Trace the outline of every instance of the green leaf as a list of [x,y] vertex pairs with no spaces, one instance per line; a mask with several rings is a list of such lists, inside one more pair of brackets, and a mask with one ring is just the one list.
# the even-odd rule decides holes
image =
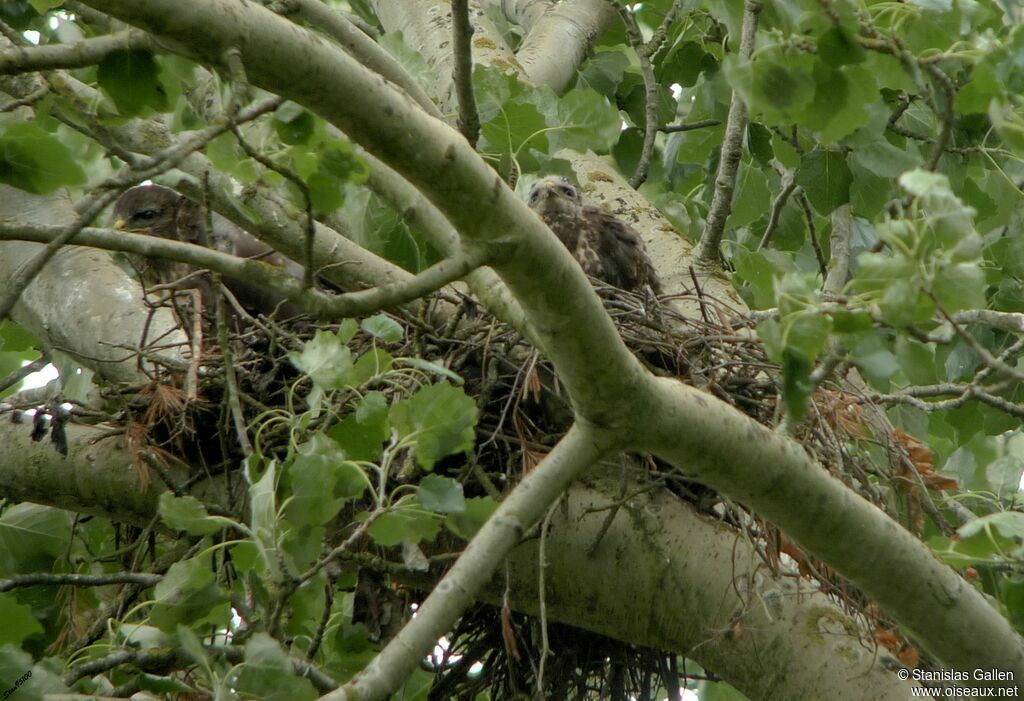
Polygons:
[[810,374],[813,368],[813,364],[809,358],[801,352],[794,349],[787,348],[783,351],[782,360],[782,392],[787,414],[791,421],[797,422],[801,420],[806,413],[809,398],[815,387],[810,379]]
[[79,185],[85,182],[86,176],[72,152],[54,135],[49,133],[33,122],[23,122],[7,126],[0,137],[0,182],[36,194],[46,194],[61,187]]
[[629,59],[622,50],[598,50],[583,66],[577,77],[577,87],[584,89],[589,89],[613,99],[624,72],[629,65]]
[[776,44],[758,52],[755,59],[751,61],[735,54],[728,55],[723,62],[723,68],[730,85],[738,91],[748,105],[752,114],[761,113],[766,123],[773,125],[791,124],[801,118],[805,109],[814,97],[815,85],[813,70],[816,61],[809,56]]
[[322,171],[338,179],[343,183],[360,184],[365,182],[369,173],[369,166],[365,159],[355,151],[350,141],[332,139],[319,147],[320,159],[319,167]]
[[244,663],[233,670],[226,680],[226,685],[243,698],[257,698],[266,701],[311,701],[319,696],[309,680],[296,676],[291,658],[272,637],[262,632],[257,632],[246,642]]
[[968,538],[982,533],[988,529],[993,529],[1004,537],[1019,541],[1024,538],[1024,513],[1009,511],[1004,511],[995,513],[983,515],[959,527],[958,534],[963,538]]
[[338,335],[318,328],[313,339],[305,343],[301,351],[289,353],[289,359],[296,368],[310,377],[315,384],[326,389],[338,389],[344,387],[352,366],[352,356],[351,351]]
[[436,363],[419,358],[408,357],[406,358],[401,358],[400,362],[404,365],[418,369],[426,372],[438,374],[452,381],[457,385],[462,385],[464,381],[459,375],[445,367]]
[[363,320],[361,327],[363,331],[387,343],[395,343],[401,340],[404,336],[404,328],[388,315],[382,313]]
[[478,417],[475,402],[460,389],[444,382],[422,388],[410,398],[397,403],[392,407],[390,415],[392,425],[398,430],[400,438],[414,446],[417,462],[425,469],[432,469],[435,463],[444,456],[467,450],[472,447],[474,440],[474,428]]
[[836,25],[825,31],[818,39],[818,54],[825,63],[834,66],[860,63],[866,60],[866,53],[855,36],[849,32],[841,25]]
[[97,79],[102,89],[110,95],[120,113],[125,116],[134,116],[147,107],[163,112],[169,109],[167,98],[159,81],[159,67],[150,51],[138,49],[113,52],[105,56],[98,65]]
[[552,152],[565,148],[584,151],[590,149],[600,153],[607,153],[618,139],[620,130],[620,119],[618,111],[607,99],[592,91],[575,89],[570,91],[558,99],[554,118],[548,120],[549,126],[558,127],[549,133]]
[[308,143],[315,130],[315,119],[311,113],[300,105],[291,101],[286,101],[274,112],[273,125],[276,132],[283,143],[293,145]]
[[767,128],[760,124],[755,122],[750,122],[747,127],[748,145],[751,154],[755,160],[763,166],[769,165],[771,160],[775,156],[772,146],[772,134]]
[[984,273],[976,262],[944,265],[936,276],[932,287],[933,291],[944,311],[950,313],[964,309],[983,309],[986,305],[985,291],[986,286]]
[[424,510],[417,505],[408,502],[394,509],[390,510],[375,520],[368,529],[368,533],[379,546],[390,547],[398,545],[404,541],[417,542],[424,540],[433,540],[436,536],[440,529],[441,523],[436,515]]
[[480,150],[503,154],[514,155],[532,165],[528,158],[530,148],[545,152],[550,152],[548,137],[548,123],[543,113],[533,104],[516,101],[510,101],[504,105],[495,117],[481,126],[480,139]]
[[0,576],[39,571],[50,571],[55,559],[66,554],[71,533],[71,520],[69,512],[49,507],[28,503],[20,503],[7,508],[0,517]]
[[1015,494],[1019,488],[1022,474],[1024,474],[1024,460],[1012,454],[1006,454],[987,466],[985,472],[987,480],[993,491],[999,496],[1006,497]]
[[349,460],[376,461],[381,454],[383,443],[390,438],[390,425],[388,421],[388,406],[386,398],[382,392],[368,392],[360,401],[355,412],[351,413],[328,431],[328,435],[334,439]]
[[33,635],[46,633],[43,628],[33,615],[31,607],[19,602],[14,594],[8,593],[0,593],[0,618],[3,622],[3,626],[0,626],[0,646],[7,645],[20,646],[25,639]]
[[728,229],[744,227],[760,219],[769,210],[772,194],[769,190],[766,177],[763,171],[758,168],[749,166],[745,163],[741,163],[736,182],[736,191],[731,212],[726,225]]
[[462,484],[453,479],[434,474],[430,474],[423,479],[417,488],[417,498],[422,506],[429,511],[446,514],[459,513],[465,510],[466,501],[463,492]]
[[693,87],[704,67],[704,59],[708,54],[701,45],[693,41],[684,41],[674,45],[664,59],[656,64],[656,76],[659,82],[666,85],[676,83],[685,87]]
[[322,434],[316,432],[309,440],[298,447],[296,457],[289,467],[288,472],[292,494],[285,508],[288,521],[298,526],[317,526],[326,522],[338,512],[346,501],[360,496],[368,486],[367,477],[360,467],[353,462],[346,460],[338,445]]
[[418,85],[429,94],[433,92],[436,78],[434,71],[420,53],[408,46],[401,31],[387,33],[380,37],[379,42],[380,46],[390,53],[414,79]]
[[204,558],[191,558],[173,564],[154,590],[155,603],[150,612],[150,623],[165,632],[173,632],[179,624],[187,625],[203,622],[210,622],[222,626],[226,625],[229,618],[228,595],[217,586],[216,576]]
[[171,492],[164,492],[160,495],[158,512],[166,525],[173,530],[186,532],[191,535],[200,536],[213,534],[224,528],[229,523],[228,519],[222,517],[210,516],[202,503],[192,496],[175,497]]
[[470,540],[497,509],[499,504],[489,496],[466,499],[464,511],[450,514],[445,518],[445,526],[456,535],[465,540]]
[[802,156],[799,170],[796,175],[796,181],[804,190],[809,200],[819,214],[828,215],[837,207],[848,202],[852,177],[844,155],[836,151],[816,149]]
[[868,143],[860,144],[850,152],[851,165],[855,163],[873,174],[886,178],[895,178],[907,171],[917,168],[921,162],[921,157],[894,146],[882,136],[879,135]]
[[[341,208],[345,202],[344,182],[333,175],[322,170],[318,170],[307,177],[305,181],[309,192],[310,203],[316,213],[329,214]],[[295,205],[305,207],[305,204],[296,198]]]

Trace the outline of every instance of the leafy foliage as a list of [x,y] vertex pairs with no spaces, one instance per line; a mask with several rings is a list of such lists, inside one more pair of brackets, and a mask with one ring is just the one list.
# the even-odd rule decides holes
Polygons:
[[[642,193],[690,242],[698,240],[709,212],[733,93],[749,112],[722,253],[732,285],[745,303],[761,313],[756,332],[773,367],[762,378],[779,392],[778,420],[796,435],[811,417],[827,414],[863,430],[869,408],[887,428],[887,446],[855,436],[840,446],[887,505],[1024,631],[1024,532],[1019,487],[1023,470],[1020,316],[1024,311],[1024,27],[1012,19],[1018,9],[998,2],[765,2],[751,57],[738,53],[743,2],[704,0],[686,3],[651,55],[659,129],[656,155]],[[188,661],[189,675],[133,672],[129,682],[154,693],[307,700],[321,691],[296,671],[296,660],[307,656],[341,682],[365,666],[386,634],[383,609],[409,610],[387,586],[373,588],[369,616],[358,565],[371,557],[419,573],[438,564],[431,553],[461,548],[495,512],[499,490],[468,491],[482,414],[481,381],[433,356],[411,352],[405,326],[386,313],[286,339],[288,389],[249,426],[255,443],[236,471],[243,483],[229,510],[189,494],[159,496],[160,532],[149,533],[32,504],[5,504],[0,513],[0,578],[36,572],[107,574],[137,565],[121,551],[125,536],[135,542],[131,555],[161,568],[162,581],[150,590],[126,588],[109,629],[112,643],[151,653],[172,646]],[[0,112],[0,182],[39,195],[65,188],[81,195],[129,164],[107,142],[130,120],[158,119],[175,137],[230,113],[237,86],[213,74],[207,105],[192,95],[196,65],[184,58],[133,49],[111,52],[65,75],[93,92],[87,101],[55,82],[21,106]],[[285,100],[272,113],[244,127],[245,145],[229,130],[201,146],[217,173],[234,183],[217,194],[247,213],[248,188],[272,187],[297,221],[313,214],[372,252],[414,273],[440,259],[414,216],[365,187],[370,170],[360,151],[307,107]],[[620,27],[607,31],[562,95],[492,66],[477,66],[472,77],[481,120],[479,152],[508,180],[554,172],[573,176],[563,149],[608,155],[628,177],[641,161],[648,94],[639,64]],[[113,598],[105,589],[77,589],[72,601],[37,585],[0,594],[0,677],[13,680],[33,671],[19,695],[68,690],[46,656],[82,632],[68,622],[104,613]],[[48,0],[0,2],[0,18],[30,43],[57,45],[105,31]],[[400,32],[385,32],[379,42],[428,93],[447,80]],[[0,323],[0,378],[40,355],[43,344],[11,321]],[[70,358],[59,356],[66,398],[84,402],[95,386]],[[671,1],[638,2],[634,15],[648,36],[655,36]],[[105,694],[128,678],[122,670],[73,683],[77,692]],[[844,261],[850,267],[839,294],[823,294],[824,277]],[[372,1],[352,0],[349,9],[376,27]],[[704,685],[701,699],[736,697],[725,685]],[[217,650],[237,634],[244,644],[232,659]],[[424,698],[424,675],[409,681],[407,697]],[[856,370],[857,393],[831,379]],[[502,18],[509,38],[522,41],[522,29]],[[84,658],[101,656],[98,643],[78,649]]]

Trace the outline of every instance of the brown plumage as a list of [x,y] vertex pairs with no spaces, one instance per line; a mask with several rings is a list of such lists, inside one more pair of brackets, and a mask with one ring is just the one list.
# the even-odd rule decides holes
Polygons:
[[586,273],[606,283],[627,291],[644,291],[647,287],[655,294],[661,294],[661,285],[639,234],[626,223],[596,207],[582,204],[578,189],[565,178],[551,177],[538,181],[530,191],[529,206],[540,214],[543,220],[574,256]]
[[[202,213],[199,205],[172,189],[157,185],[144,185],[128,189],[117,201],[114,209],[115,227],[121,229],[194,244],[200,244]],[[221,216],[213,215],[213,228],[207,243],[211,248],[240,257],[258,259],[272,265],[286,268],[295,277],[302,277],[302,267],[278,253]],[[281,306],[279,311],[287,315],[299,313],[300,309],[289,303],[281,305],[284,297],[257,285],[237,280],[230,280],[225,283],[242,304],[254,310],[269,313]],[[154,285],[172,285],[186,278],[193,270],[188,264],[171,261],[132,256],[131,261],[146,283]],[[197,287],[206,295],[209,287],[196,279],[180,284],[184,287]]]

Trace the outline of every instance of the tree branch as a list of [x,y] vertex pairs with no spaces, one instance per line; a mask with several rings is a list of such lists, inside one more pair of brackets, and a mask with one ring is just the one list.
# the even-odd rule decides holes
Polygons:
[[[285,271],[257,260],[240,258],[198,245],[151,236],[105,229],[84,228],[75,236],[74,244],[188,263],[196,268],[205,268],[234,279],[256,283],[283,295],[317,317],[335,319],[369,314],[423,297],[463,277],[483,264],[487,256],[485,248],[477,248],[471,253],[444,260],[405,280],[339,296],[309,288]],[[62,231],[60,227],[0,223],[0,240],[17,240],[47,243],[57,238]]]
[[532,26],[517,52],[516,57],[525,74],[533,84],[548,86],[558,93],[563,92],[575,77],[577,69],[588,55],[599,38],[615,21],[616,11],[606,0],[564,0],[545,12]]
[[[703,231],[695,253],[695,264],[704,267],[714,267],[720,262],[720,247],[727,219],[731,210],[733,195],[747,122],[747,108],[738,91],[733,90],[715,183],[715,188]],[[745,0],[743,17],[742,32],[739,49],[740,55],[749,60],[753,51],[759,16],[762,6],[759,0]]]
[[12,576],[5,579],[0,579],[0,592],[5,592],[24,587],[41,586],[61,586],[90,587],[129,583],[147,587],[154,586],[163,579],[163,575],[155,574],[128,572],[96,575],[82,574],[58,574],[40,573]]
[[583,424],[576,424],[535,468],[525,476],[471,541],[461,556],[418,609],[416,614],[376,657],[374,663],[363,670],[350,683],[323,697],[324,701],[347,701],[355,699],[383,699],[395,692],[435,645],[437,638],[450,628],[490,579],[491,574],[519,542],[525,532],[542,517],[550,506],[582,471],[602,458],[610,448],[609,441]]
[[443,119],[443,115],[424,90],[396,59],[340,11],[318,0],[274,0],[267,5],[274,11],[286,16],[294,16],[309,28],[322,32],[337,42],[341,47],[366,66],[393,83],[407,93],[422,109],[436,118]]
[[468,0],[452,0],[452,23],[454,56],[453,79],[457,94],[459,114],[458,127],[471,146],[475,147],[480,132],[480,124],[472,80],[473,68],[472,46],[473,28],[469,20]]
[[846,284],[849,273],[850,241],[852,230],[852,216],[849,204],[844,204],[832,212],[832,227],[830,239],[830,258],[828,266],[828,272],[824,280],[822,291],[826,298],[835,298],[841,294]]
[[147,33],[132,29],[113,34],[86,39],[71,43],[42,45],[31,47],[16,47],[0,50],[0,75],[16,74],[25,72],[49,70],[59,68],[80,68],[98,63],[108,55],[115,52],[136,49],[155,49],[155,44]]

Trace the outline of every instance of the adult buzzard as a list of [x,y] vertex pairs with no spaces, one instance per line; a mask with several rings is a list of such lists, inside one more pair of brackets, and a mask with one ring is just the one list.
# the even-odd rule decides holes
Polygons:
[[[144,185],[128,189],[117,201],[114,209],[115,227],[121,229],[194,244],[200,243],[202,211],[198,205],[173,189],[157,185]],[[257,259],[285,269],[296,277],[302,277],[303,267],[286,258],[221,216],[214,214],[208,245],[214,249],[240,257]],[[281,295],[254,284],[236,280],[225,281],[230,290],[243,305],[261,312],[269,313],[280,307],[279,311],[288,317],[301,312],[296,305],[285,303]],[[131,261],[147,283],[158,285],[171,285],[187,278],[193,269],[185,263],[131,256]],[[181,283],[185,287],[197,287],[206,294],[206,286],[195,279]]]
[[587,274],[613,286],[629,291],[643,291],[648,288],[655,294],[661,294],[661,286],[640,235],[626,223],[594,206],[583,204],[578,189],[563,177],[548,177],[537,182],[531,189],[528,202],[572,254]]

